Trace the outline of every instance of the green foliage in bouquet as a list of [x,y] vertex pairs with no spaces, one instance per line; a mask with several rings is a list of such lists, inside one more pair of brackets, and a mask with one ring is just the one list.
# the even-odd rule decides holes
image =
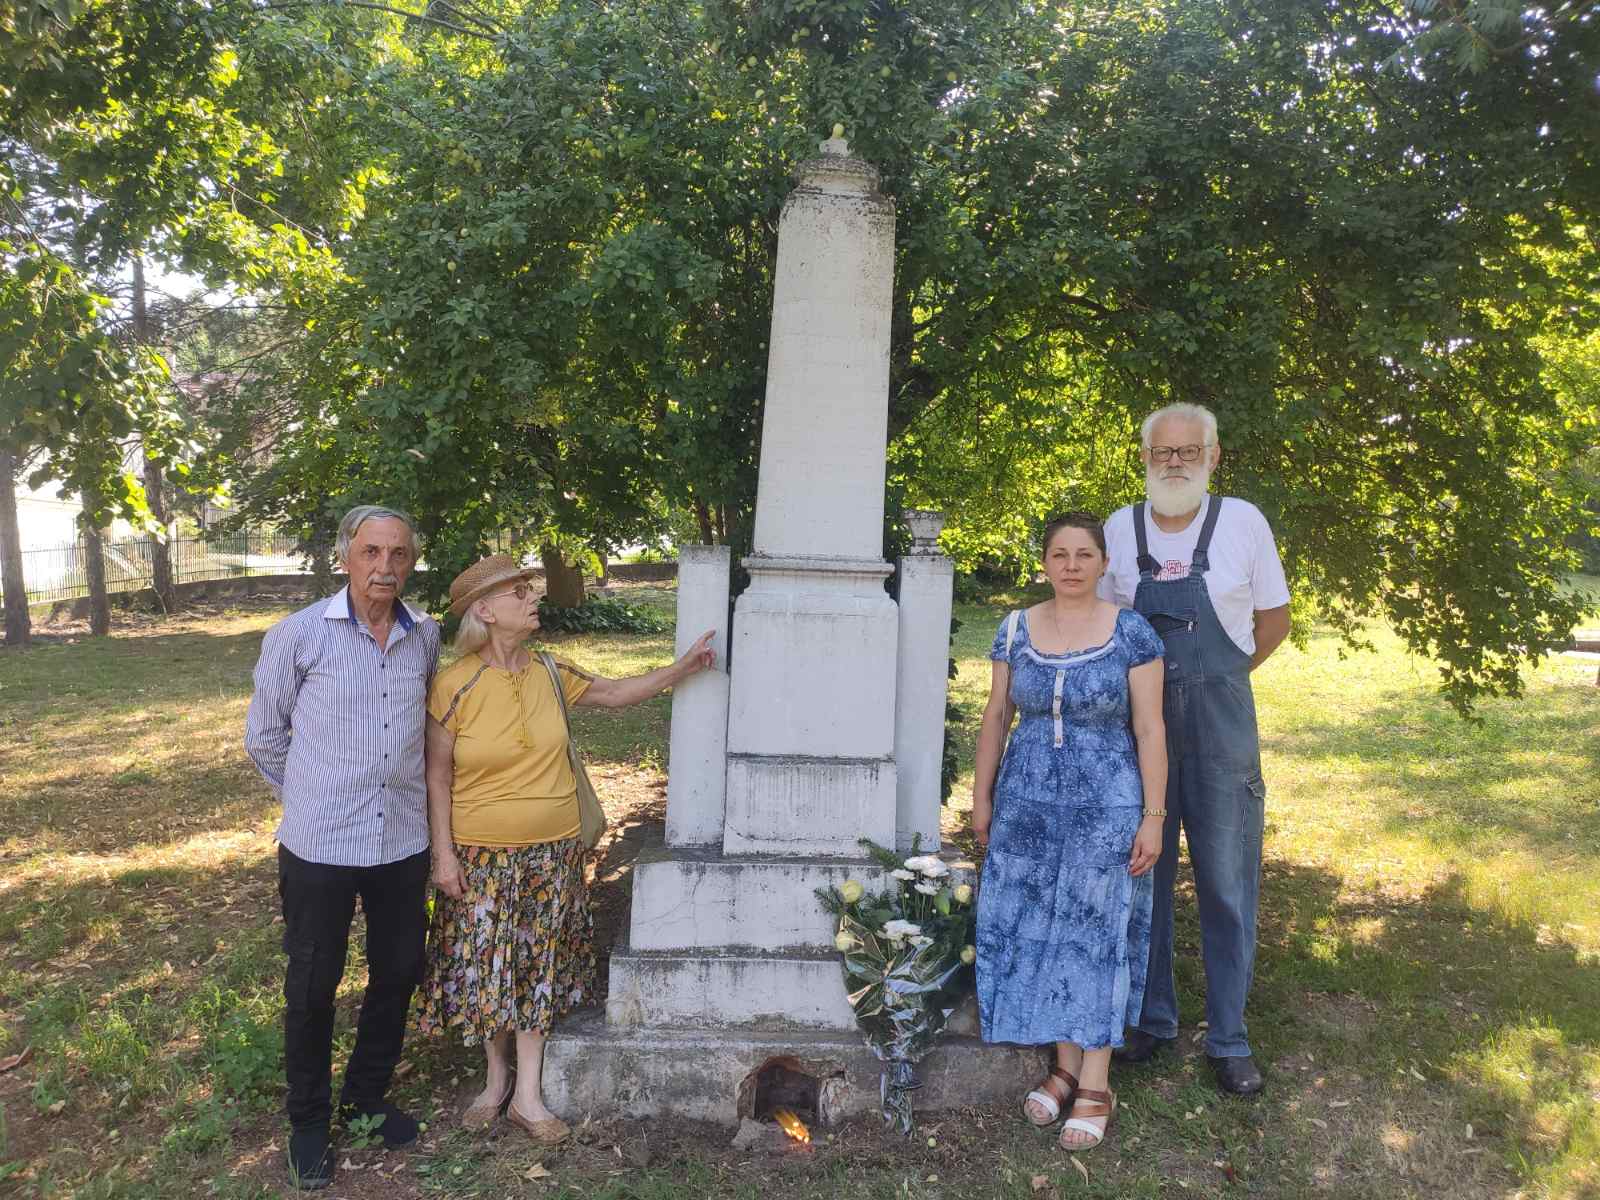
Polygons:
[[935,1043],[950,1014],[973,989],[974,934],[973,889],[969,884],[953,882],[949,867],[935,855],[919,855],[920,839],[913,843],[913,855],[905,859],[863,838],[870,857],[888,871],[894,887],[873,895],[856,879],[816,892],[824,907],[837,918],[836,948],[840,951],[847,994],[858,1025],[875,1055],[884,1063],[880,1099],[885,1120],[907,1134],[913,1126],[909,1093],[920,1085],[912,1068]]

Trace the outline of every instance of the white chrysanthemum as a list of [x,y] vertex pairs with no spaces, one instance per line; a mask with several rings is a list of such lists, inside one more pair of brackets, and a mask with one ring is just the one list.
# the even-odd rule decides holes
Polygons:
[[906,860],[905,866],[930,878],[941,878],[949,874],[949,867],[939,857],[932,855],[921,855]]
[[941,889],[940,885],[925,881],[914,884],[914,890],[924,895],[933,896],[938,894]]
[[902,869],[896,869],[890,872],[891,876],[897,880],[908,881],[916,879],[916,875],[913,871]]
[[922,935],[921,925],[901,919],[893,919],[886,922],[883,928],[884,934],[893,940],[897,941],[904,938]]
[[919,949],[927,946],[933,944],[933,939],[925,935],[909,938],[911,944]]

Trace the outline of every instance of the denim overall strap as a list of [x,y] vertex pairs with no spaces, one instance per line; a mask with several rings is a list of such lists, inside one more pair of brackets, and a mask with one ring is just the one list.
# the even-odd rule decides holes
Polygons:
[[1149,554],[1147,535],[1145,525],[1145,502],[1141,501],[1134,506],[1133,518],[1136,540],[1137,555],[1136,564],[1139,570],[1141,580],[1153,580],[1159,566]]
[[1222,497],[1212,497],[1208,509],[1191,561],[1191,574],[1204,575],[1209,569],[1209,549],[1224,501]]
[[[1205,581],[1209,548],[1222,505],[1222,497],[1212,497],[1186,576],[1162,581],[1142,570],[1133,608],[1149,620],[1163,640],[1166,664],[1164,706],[1169,766],[1162,853],[1155,869],[1151,954],[1140,1029],[1162,1039],[1177,1036],[1177,1000],[1173,964],[1173,894],[1181,824],[1193,866],[1206,976],[1206,1053],[1219,1057],[1250,1054],[1243,1011],[1253,975],[1265,793],[1261,775],[1254,703],[1249,680],[1250,656],[1237,646],[1218,618]],[[1141,551],[1148,557],[1142,511],[1136,514],[1136,535]]]

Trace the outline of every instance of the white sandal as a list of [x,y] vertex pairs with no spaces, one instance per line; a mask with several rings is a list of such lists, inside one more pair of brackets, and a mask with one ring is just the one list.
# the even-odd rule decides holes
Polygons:
[[[1052,1066],[1049,1073],[1039,1087],[1028,1093],[1023,1102],[1024,1116],[1034,1125],[1041,1128],[1048,1127],[1059,1118],[1063,1106],[1071,1103],[1078,1086],[1078,1079],[1057,1065]],[[1030,1102],[1037,1104],[1048,1113],[1047,1119],[1039,1120],[1027,1108]],[[1065,1095],[1058,1095],[1054,1087],[1056,1079],[1066,1083]]]
[[[1091,1109],[1080,1116],[1071,1116],[1063,1123],[1062,1136],[1069,1130],[1086,1135],[1093,1140],[1071,1143],[1058,1139],[1062,1149],[1072,1152],[1088,1150],[1101,1144],[1117,1109],[1117,1097],[1115,1091],[1107,1090],[1078,1089],[1073,1097],[1071,1112],[1076,1113],[1081,1103]],[[1089,1118],[1105,1117],[1104,1125],[1095,1125]]]

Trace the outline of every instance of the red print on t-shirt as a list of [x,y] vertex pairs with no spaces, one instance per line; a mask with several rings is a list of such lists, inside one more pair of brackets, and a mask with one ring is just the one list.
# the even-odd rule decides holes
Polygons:
[[1156,578],[1162,582],[1185,577],[1189,574],[1189,565],[1176,559],[1167,559],[1157,573]]

